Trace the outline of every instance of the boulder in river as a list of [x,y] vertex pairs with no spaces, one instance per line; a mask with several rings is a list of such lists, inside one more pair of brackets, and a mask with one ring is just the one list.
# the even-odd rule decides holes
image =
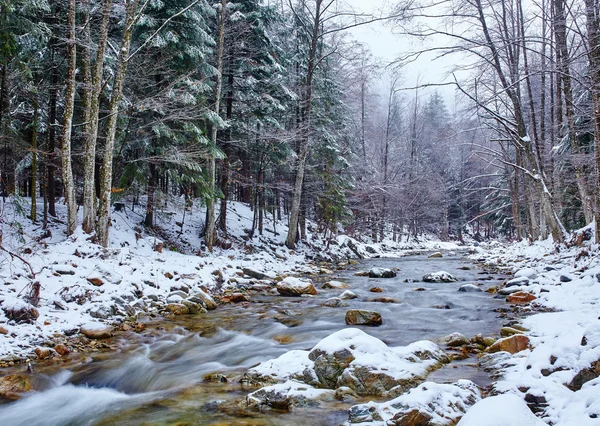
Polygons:
[[353,406],[349,411],[349,424],[378,422],[382,424],[408,426],[443,425],[455,424],[471,406],[481,399],[481,392],[475,384],[468,380],[460,380],[452,384],[439,384],[431,382],[426,382],[404,394],[397,397],[390,401],[379,403],[371,402]]
[[479,287],[473,284],[465,284],[460,287],[458,291],[463,292],[482,292],[482,289]]
[[333,389],[348,388],[360,395],[379,395],[396,396],[408,389],[418,385],[428,373],[449,361],[448,357],[437,345],[429,341],[419,341],[405,347],[390,348],[380,340],[367,334],[357,328],[347,328],[334,333],[320,341],[311,351],[292,350],[275,359],[261,363],[247,372],[241,382],[250,384],[281,383],[291,379],[304,382],[311,386]]
[[422,279],[425,282],[430,282],[439,283],[446,282],[444,283],[457,282],[458,280],[456,277],[449,273],[444,271],[437,271],[439,272],[430,273],[423,276]]
[[397,276],[397,274],[395,270],[384,268],[373,268],[369,270],[368,276],[371,278],[393,278]]
[[20,398],[22,394],[33,390],[33,388],[30,380],[30,376],[23,374],[13,374],[0,377],[0,397],[11,400],[15,400]]
[[217,308],[217,304],[211,295],[201,290],[199,290],[188,298],[189,301],[201,304],[208,310],[213,310]]
[[276,288],[279,293],[284,296],[300,297],[305,294],[310,295],[316,295],[317,291],[310,280],[305,280],[293,277],[287,277],[277,284]]
[[294,407],[311,406],[318,406],[321,401],[335,401],[335,391],[328,389],[317,389],[313,387],[297,381],[289,380],[284,383],[276,384],[262,388],[249,394],[246,398],[246,406],[259,409],[268,408],[283,410],[290,410]]
[[323,306],[332,307],[346,307],[349,305],[340,298],[338,297],[334,297],[329,299],[323,303]]
[[455,347],[464,346],[470,344],[470,339],[460,333],[456,332],[448,335],[440,339],[440,343],[444,344],[450,347]]
[[346,312],[345,321],[347,325],[359,325],[374,326],[378,326],[382,325],[382,319],[380,313],[374,311],[362,310],[350,310]]
[[323,289],[343,289],[348,288],[348,284],[344,283],[344,282],[332,280],[325,283],[322,286]]
[[347,300],[354,299],[358,298],[358,295],[357,295],[353,292],[349,290],[345,290],[339,297],[340,299]]
[[381,297],[374,298],[369,300],[369,302],[382,303],[400,303],[398,300],[390,297],[383,296]]
[[443,256],[444,255],[440,252],[435,252],[431,254],[427,257],[430,258],[442,258]]

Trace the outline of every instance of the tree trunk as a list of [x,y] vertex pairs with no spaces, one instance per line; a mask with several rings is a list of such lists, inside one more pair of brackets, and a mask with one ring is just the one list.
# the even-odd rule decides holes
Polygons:
[[147,189],[147,203],[145,216],[144,223],[148,228],[152,228],[154,224],[155,196],[157,179],[157,175],[156,165],[150,162],[149,167],[150,174]]
[[562,86],[565,103],[565,114],[567,122],[568,136],[571,148],[574,170],[575,168],[576,181],[580,196],[584,215],[587,224],[593,220],[592,202],[588,193],[584,171],[584,167],[581,163],[580,145],[577,136],[577,132],[575,122],[575,108],[572,90],[571,77],[569,65],[569,60],[568,43],[566,29],[565,0],[554,0],[554,27],[556,43],[556,47],[560,53],[559,70],[562,78],[563,88]]
[[127,64],[134,25],[139,0],[128,0],[126,3],[126,19],[117,63],[117,67],[114,78],[112,95],[111,96],[108,120],[106,127],[106,139],[100,179],[101,190],[98,214],[98,220],[96,229],[98,240],[104,247],[108,247],[108,241],[110,221],[110,207],[112,183],[112,166],[120,100],[121,99],[124,81],[127,69]]
[[[208,162],[207,172],[208,176],[209,197],[207,198],[206,221],[204,235],[206,245],[209,251],[213,251],[213,246],[216,241],[215,210],[215,204],[214,195],[215,191],[216,169],[215,159],[214,155],[210,155]],[[220,116],[220,104],[222,87],[223,58],[225,38],[225,27],[227,16],[227,8],[228,0],[221,0],[219,19],[217,50],[217,79],[215,89],[215,97],[214,112],[216,116]],[[211,141],[214,149],[217,145],[217,136],[218,128],[216,124],[212,124]]]
[[586,24],[588,36],[588,52],[590,67],[591,87],[593,106],[593,114],[595,134],[595,141],[594,146],[595,156],[596,178],[595,211],[595,227],[596,243],[600,243],[600,13],[599,9],[600,5],[598,0],[585,0],[586,12]]
[[77,226],[77,209],[71,159],[71,147],[72,125],[75,99],[76,79],[76,50],[75,27],[75,0],[69,0],[67,17],[68,21],[68,34],[67,85],[65,95],[65,108],[63,118],[63,130],[61,144],[61,155],[62,173],[66,207],[67,205],[67,235],[73,234]]
[[315,7],[311,39],[311,43],[308,55],[307,72],[304,84],[304,95],[301,102],[302,111],[298,130],[300,133],[298,156],[296,167],[296,176],[292,201],[288,233],[286,240],[286,246],[291,249],[295,248],[298,231],[298,223],[300,212],[306,161],[308,153],[310,136],[312,103],[313,79],[317,64],[317,53],[320,29],[322,22],[322,15],[321,8],[323,0],[315,0]]
[[33,104],[34,111],[33,116],[31,143],[32,160],[31,179],[32,194],[31,199],[31,207],[30,216],[33,223],[37,222],[37,185],[38,163],[38,146],[37,142],[39,122],[39,107],[37,91],[34,95]]
[[[96,157],[96,142],[98,133],[100,100],[102,85],[103,68],[107,41],[112,0],[103,0],[102,7],[102,18],[99,30],[99,37],[95,62],[92,71],[91,62],[91,53],[88,47],[84,51],[84,85],[86,86],[84,102],[84,135],[82,152],[84,169],[83,198],[83,216],[82,227],[85,233],[93,233],[96,216],[96,200],[95,179]],[[89,21],[86,26],[86,38],[88,45],[91,45],[90,30],[91,23]],[[86,13],[89,19],[89,9]],[[86,0],[88,7],[90,0]]]

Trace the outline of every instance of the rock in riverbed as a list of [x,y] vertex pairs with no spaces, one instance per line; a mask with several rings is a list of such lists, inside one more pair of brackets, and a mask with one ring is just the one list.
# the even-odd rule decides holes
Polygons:
[[449,273],[444,271],[437,271],[439,272],[430,273],[423,276],[422,279],[425,282],[430,282],[439,283],[446,282],[444,283],[457,282],[458,280],[456,277]]
[[283,280],[277,284],[276,288],[279,293],[284,296],[300,297],[304,294],[309,295],[316,295],[317,292],[311,281],[297,278],[293,277],[288,277]]
[[391,269],[381,268],[371,268],[373,269],[369,270],[368,276],[371,278],[393,278],[397,276],[397,272]]
[[382,324],[382,320],[381,315],[377,312],[373,311],[361,310],[350,310],[346,312],[345,321],[347,325],[359,325],[374,326],[378,326]]

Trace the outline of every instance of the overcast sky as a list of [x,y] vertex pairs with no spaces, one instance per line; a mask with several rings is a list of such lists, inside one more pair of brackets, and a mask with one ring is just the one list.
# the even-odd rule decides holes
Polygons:
[[[401,36],[394,35],[391,23],[378,22],[354,28],[349,31],[355,39],[369,46],[374,56],[380,58],[386,63],[394,61],[400,56],[410,51],[420,48],[415,41]],[[458,59],[450,57],[444,60],[433,60],[434,54],[423,54],[420,58],[404,67],[401,72],[404,87],[415,87],[418,78],[421,84],[434,84],[443,82],[446,74],[452,65],[452,61]],[[376,13],[382,9],[388,8],[396,0],[345,0],[358,11],[366,13]],[[446,101],[449,110],[453,110],[454,96],[454,88],[450,86],[437,88]]]

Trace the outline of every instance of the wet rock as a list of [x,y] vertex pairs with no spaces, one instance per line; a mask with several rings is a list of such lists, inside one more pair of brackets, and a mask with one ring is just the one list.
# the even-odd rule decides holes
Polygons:
[[431,254],[427,257],[430,258],[442,258],[443,256],[444,255],[440,252],[435,252]]
[[371,278],[393,278],[397,276],[397,273],[393,270],[385,268],[371,268],[373,269],[369,270],[368,275]]
[[369,289],[370,292],[377,293],[382,293],[383,291],[384,290],[379,287],[373,287]]
[[90,339],[103,339],[111,337],[113,329],[109,326],[99,323],[90,323],[81,327],[80,332]]
[[465,336],[460,333],[456,332],[448,335],[440,339],[440,343],[446,345],[450,347],[455,347],[464,346],[470,344],[470,340]]
[[385,297],[380,297],[374,298],[369,300],[369,302],[382,303],[401,303],[398,300],[390,297],[387,297],[383,296]]
[[507,337],[518,334],[522,334],[525,332],[523,331],[515,328],[509,327],[502,327],[500,331],[500,335],[503,337]]
[[62,344],[57,344],[54,348],[54,349],[59,355],[64,356],[68,355],[70,352],[69,348],[66,345]]
[[338,297],[334,297],[327,300],[327,301],[323,303],[323,306],[332,307],[346,307],[349,305],[340,298]]
[[444,271],[440,271],[436,272],[427,274],[422,277],[422,281],[427,282],[442,283],[457,282],[458,280],[456,277],[449,273]]
[[422,287],[417,287],[419,288],[415,288],[413,291],[417,292],[421,292],[426,291],[426,289]]
[[287,277],[277,284],[276,288],[279,293],[284,296],[298,297],[305,294],[310,295],[316,295],[317,292],[313,285],[311,281],[292,277]]
[[358,295],[357,295],[353,292],[349,290],[345,290],[339,297],[340,299],[345,300],[355,299],[358,298]]
[[322,288],[325,289],[343,289],[348,288],[348,284],[345,283],[340,281],[334,281],[336,280],[332,281],[329,281],[323,284]]
[[0,327],[0,334],[5,335],[7,335],[9,332],[5,327],[1,326]]
[[188,300],[186,300],[182,301],[183,306],[184,305],[188,308],[189,314],[195,314],[208,312],[200,304],[192,302]]
[[448,425],[455,424],[471,406],[481,399],[481,394],[477,386],[469,380],[460,380],[452,384],[438,384],[431,382],[426,382],[390,401],[379,403],[372,402],[353,406],[349,412],[349,424],[378,422],[391,426],[421,426]]
[[513,335],[513,336],[501,339],[497,341],[487,349],[490,352],[497,352],[504,351],[513,354],[517,353],[523,350],[528,349],[530,344],[530,340],[527,336],[523,335]]
[[359,396],[358,396],[354,390],[348,387],[343,386],[336,389],[334,395],[335,399],[341,401],[345,401],[358,399]]
[[37,347],[34,351],[39,360],[44,360],[53,358],[58,354],[55,350],[51,348],[47,348]]
[[165,310],[177,316],[180,315],[185,315],[190,313],[188,307],[181,303],[170,303],[165,306]]
[[221,297],[221,301],[224,303],[240,303],[249,301],[248,297],[242,293],[237,292],[227,295]]
[[29,375],[19,374],[12,374],[0,377],[0,397],[11,400],[15,400],[20,399],[22,394],[33,390]]
[[458,291],[463,292],[482,292],[482,289],[479,287],[475,285],[471,284],[465,284],[460,287]]
[[528,303],[536,299],[537,299],[537,297],[529,293],[521,291],[518,292],[510,294],[507,298],[507,302],[508,302],[512,304],[523,304]]
[[192,302],[199,303],[204,306],[208,310],[213,310],[217,308],[217,305],[214,299],[210,295],[203,291],[199,290],[187,299]]
[[355,273],[354,272],[354,276],[363,277],[368,277],[369,275],[369,271],[360,271]]
[[271,408],[281,410],[290,410],[294,407],[313,406],[319,406],[322,401],[332,401],[336,398],[334,390],[321,389],[317,389],[303,383],[292,381],[288,381],[284,383],[267,386],[249,394],[246,398],[246,406],[252,408]]
[[378,326],[382,325],[382,319],[380,313],[374,311],[360,310],[350,310],[346,314],[345,319],[346,325],[357,325],[374,326]]

